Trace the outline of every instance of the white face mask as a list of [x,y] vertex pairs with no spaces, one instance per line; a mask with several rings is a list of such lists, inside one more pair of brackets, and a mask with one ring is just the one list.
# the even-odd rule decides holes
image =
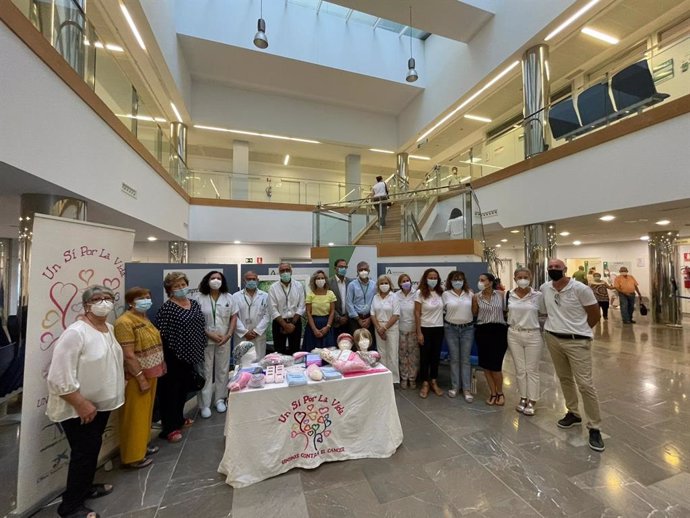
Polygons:
[[479,291],[483,291],[485,289],[485,285],[482,281],[478,282],[477,286],[479,290]]
[[367,279],[369,275],[369,272],[366,270],[362,270],[358,272],[358,275],[360,279]]
[[316,284],[317,288],[322,288],[325,286],[326,282],[326,280],[324,279],[316,279],[315,282],[315,286]]
[[212,289],[216,290],[220,288],[222,284],[222,280],[218,279],[211,279],[209,282],[209,287]]
[[518,279],[516,282],[519,287],[522,288],[527,288],[529,285],[530,287],[530,280],[528,279]]
[[382,293],[386,293],[389,292],[390,288],[390,285],[388,284],[381,284],[380,283],[379,288]]
[[114,302],[106,300],[102,300],[91,305],[90,312],[99,317],[104,317],[108,315],[112,311],[114,307]]
[[368,349],[370,345],[370,340],[366,339],[362,338],[364,339],[361,339],[358,345],[359,348],[364,351],[368,350]]

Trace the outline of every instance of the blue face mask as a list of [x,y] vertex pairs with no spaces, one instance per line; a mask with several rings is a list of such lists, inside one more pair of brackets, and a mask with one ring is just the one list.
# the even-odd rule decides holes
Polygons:
[[250,290],[254,290],[257,289],[258,285],[258,281],[256,280],[248,280],[250,281],[246,281],[246,288]]
[[280,276],[281,281],[287,283],[291,281],[291,273],[289,272],[283,272],[285,273],[281,273]]
[[188,287],[186,287],[181,289],[173,291],[173,296],[179,298],[186,298],[189,292],[190,291]]
[[150,298],[146,298],[144,299],[139,299],[134,301],[134,308],[138,311],[144,313],[149,309],[152,307],[153,303],[151,299]]
[[453,280],[452,282],[451,280],[452,287],[457,290],[462,289],[464,285],[464,281],[460,280]]
[[345,277],[347,273],[347,268],[341,267],[337,269],[338,276],[339,275]]
[[433,290],[437,285],[438,281],[437,279],[427,279],[427,284],[429,288]]

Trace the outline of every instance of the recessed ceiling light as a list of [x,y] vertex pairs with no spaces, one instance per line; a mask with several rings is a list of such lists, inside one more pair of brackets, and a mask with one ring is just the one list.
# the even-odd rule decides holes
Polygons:
[[235,240],[234,239],[233,244],[241,244],[241,241],[239,240]]
[[505,243],[509,240],[508,239],[504,239],[506,238],[502,239],[501,238],[501,242]]
[[120,6],[124,16],[127,22],[139,45],[143,50],[147,50],[146,49],[143,39],[136,26],[126,6],[121,3]]
[[394,154],[394,151],[376,148],[369,148],[369,151],[380,153],[389,154]]
[[183,120],[177,108],[173,102],[170,103],[170,104],[173,111],[176,117],[178,122],[182,122]]
[[599,218],[602,221],[609,222],[615,219],[615,216],[611,215],[606,215]]
[[496,244],[495,247],[497,248],[499,248],[503,245],[499,244]]
[[663,219],[656,222],[657,225],[662,225],[662,226],[670,224],[670,220],[664,219]]
[[124,52],[124,50],[121,46],[113,44],[106,44],[105,47],[106,49],[111,51],[114,52]]
[[215,131],[244,135],[283,140],[293,141],[305,143],[320,144],[320,142],[314,140],[291,137],[247,131],[201,125],[194,125],[194,128]]
[[418,138],[416,142],[420,142],[424,140],[432,133],[451,118],[459,111],[477,98],[484,92],[509,73],[520,64],[520,60],[513,62],[493,78],[485,85],[469,97],[440,120]]
[[488,123],[492,122],[492,119],[485,117],[474,115],[468,114],[464,114],[464,118],[481,122],[485,122]]
[[651,238],[647,235],[644,235],[640,237],[640,240],[645,241],[647,241]]
[[550,39],[554,37],[571,24],[596,4],[597,4],[599,0],[592,0],[575,13],[545,37],[545,41],[549,41]]
[[520,233],[520,230],[516,229],[512,230],[509,232],[515,234]]
[[331,247],[335,245],[335,244],[334,242],[330,242],[329,241],[328,246],[332,246]]
[[148,239],[147,240],[151,242],[157,241],[158,238],[154,236],[150,236],[146,238]]
[[428,161],[432,158],[425,156],[413,155],[409,155],[410,160],[411,159]]
[[577,240],[572,242],[573,245],[578,246],[582,244],[581,241]]
[[614,45],[618,44],[620,42],[617,38],[596,30],[589,27],[584,27],[581,31],[582,33],[604,42]]
[[286,154],[284,160],[284,166],[287,166],[289,163],[290,159],[290,155],[288,154]]
[[570,232],[566,231],[563,231],[562,233],[561,231],[559,235],[565,237],[570,235]]

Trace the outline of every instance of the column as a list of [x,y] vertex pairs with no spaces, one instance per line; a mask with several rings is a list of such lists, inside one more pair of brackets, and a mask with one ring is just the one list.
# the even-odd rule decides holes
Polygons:
[[538,289],[542,284],[548,280],[547,269],[549,259],[556,256],[556,238],[555,225],[550,223],[542,223],[538,224],[527,225],[524,227],[525,261],[526,267],[530,269],[533,275],[533,281],[532,286]]
[[676,296],[678,292],[676,281],[677,252],[676,243],[678,231],[649,232],[649,239],[648,243],[649,255],[651,302],[649,308],[654,323],[667,325],[680,328],[682,316],[680,300]]
[[407,191],[409,188],[409,157],[408,153],[397,153],[397,172],[400,188],[399,190],[403,191]]
[[524,142],[525,159],[548,150],[549,144],[549,135],[547,131],[548,119],[548,105],[550,98],[548,59],[548,46],[542,44],[529,49],[523,54],[522,63],[523,94]]
[[181,122],[171,122],[170,129],[170,173],[177,182],[186,187],[187,176],[186,171],[186,167],[179,162],[186,164],[187,156],[187,125]]
[[20,200],[19,237],[19,267],[18,271],[19,283],[19,301],[17,314],[20,332],[20,341],[25,337],[26,315],[29,299],[28,289],[29,285],[28,279],[31,254],[32,233],[34,216],[37,213],[83,221],[87,220],[87,203],[83,200],[56,195],[40,194],[22,194]]
[[168,259],[169,263],[181,264],[185,264],[189,262],[189,244],[187,241],[183,241],[168,241]]
[[238,200],[249,200],[249,142],[236,140],[233,143],[233,159],[232,194],[231,199]]
[[360,192],[361,180],[361,156],[356,154],[350,154],[345,157],[346,189],[346,200],[354,200],[366,197],[370,193],[366,192]]
[[6,328],[10,309],[10,291],[11,293],[10,280],[11,262],[10,260],[11,254],[10,250],[11,246],[11,241],[8,239],[0,239],[0,326]]

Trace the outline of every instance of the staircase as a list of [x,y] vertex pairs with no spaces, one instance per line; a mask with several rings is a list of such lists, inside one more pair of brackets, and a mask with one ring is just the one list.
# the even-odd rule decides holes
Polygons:
[[386,217],[386,225],[380,232],[377,223],[373,224],[355,244],[360,245],[374,245],[380,243],[401,243],[401,203],[394,203],[388,209]]

